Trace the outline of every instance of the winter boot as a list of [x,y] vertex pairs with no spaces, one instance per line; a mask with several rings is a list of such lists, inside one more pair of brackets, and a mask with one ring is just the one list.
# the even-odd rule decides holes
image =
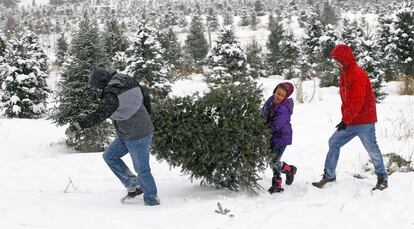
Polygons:
[[128,193],[126,196],[121,199],[122,204],[123,203],[127,203],[134,199],[137,196],[141,195],[143,192],[143,191],[139,186],[135,191],[129,192]]
[[324,174],[323,177],[319,182],[313,182],[312,185],[318,188],[323,188],[323,186],[327,183],[336,181],[336,178],[335,177],[331,179],[327,178]]
[[286,174],[286,177],[285,184],[290,185],[292,184],[294,179],[294,175],[296,174],[297,170],[297,168],[295,166],[286,164],[287,163],[283,163],[282,171],[281,172]]
[[268,190],[270,194],[272,194],[278,192],[282,192],[285,190],[282,187],[282,179],[279,177],[273,176],[272,181],[272,186],[268,189],[270,190]]
[[388,187],[388,183],[387,180],[384,179],[384,177],[380,176],[377,177],[377,182],[375,187],[371,190],[383,190],[387,188]]

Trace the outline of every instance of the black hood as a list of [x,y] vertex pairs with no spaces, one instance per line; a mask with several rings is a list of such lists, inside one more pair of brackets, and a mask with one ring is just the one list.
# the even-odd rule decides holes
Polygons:
[[92,70],[89,76],[89,81],[88,83],[89,87],[99,89],[104,89],[108,84],[112,77],[112,76],[117,72],[112,70],[108,70],[99,67]]

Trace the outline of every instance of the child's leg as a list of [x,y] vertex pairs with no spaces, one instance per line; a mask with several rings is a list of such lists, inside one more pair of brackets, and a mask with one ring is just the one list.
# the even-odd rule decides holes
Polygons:
[[271,147],[274,153],[274,158],[271,163],[272,170],[273,172],[272,185],[270,189],[268,190],[271,194],[276,192],[280,192],[284,191],[282,187],[282,179],[280,175],[282,171],[283,162],[281,162],[281,157],[286,147],[286,145],[276,145]]
[[280,181],[281,179],[280,173],[281,174],[282,173],[286,174],[286,178],[285,182],[288,186],[292,184],[294,179],[294,175],[296,174],[297,168],[282,161],[281,162],[281,158],[286,148],[286,145],[277,145],[272,147],[275,154],[275,158],[272,162],[273,175],[279,179]]
[[286,145],[276,145],[271,147],[274,154],[274,158],[271,163],[271,165],[273,172],[273,176],[280,177],[280,175],[282,171],[283,163],[281,160],[281,158],[286,148]]

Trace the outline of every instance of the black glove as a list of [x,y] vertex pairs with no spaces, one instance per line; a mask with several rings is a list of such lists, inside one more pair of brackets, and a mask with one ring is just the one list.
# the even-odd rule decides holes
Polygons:
[[342,120],[340,123],[336,125],[336,127],[338,131],[338,132],[347,128],[347,126]]
[[72,124],[67,128],[67,131],[66,129],[65,133],[69,138],[74,138],[77,132],[78,133],[81,129],[81,128],[77,122]]

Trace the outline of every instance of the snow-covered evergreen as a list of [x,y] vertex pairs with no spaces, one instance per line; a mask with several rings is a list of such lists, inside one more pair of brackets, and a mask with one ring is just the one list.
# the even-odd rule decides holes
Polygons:
[[334,64],[332,59],[330,53],[335,46],[339,43],[340,36],[337,27],[329,24],[325,26],[323,36],[319,39],[321,51],[320,53],[321,57],[322,64],[321,62],[320,67],[319,77],[321,78],[320,85],[322,87],[339,86],[339,77],[340,73],[338,68]]
[[250,77],[250,70],[249,66],[247,62],[247,58],[246,54],[241,45],[237,40],[234,33],[234,29],[228,26],[220,30],[217,40],[214,47],[210,51],[206,58],[208,66],[211,70],[211,74],[207,78],[208,82],[216,84],[233,83],[243,81]]
[[177,36],[172,27],[168,27],[168,28],[160,30],[158,33],[158,38],[160,42],[162,48],[165,50],[164,57],[168,64],[172,69],[180,69],[182,64],[181,56],[182,50],[179,42]]
[[[0,58],[4,57],[6,49],[6,44],[3,38],[2,34],[0,34]],[[0,61],[1,63],[3,59],[1,59]]]
[[279,63],[279,67],[283,69],[282,75],[287,79],[296,78],[299,74],[299,69],[300,47],[298,43],[295,39],[293,35],[293,33],[290,29],[286,29],[284,32],[283,37],[280,43],[279,44],[281,51]]
[[206,18],[207,26],[209,30],[210,31],[214,31],[220,27],[220,25],[218,19],[217,14],[213,7],[209,7],[208,10]]
[[232,12],[228,10],[226,10],[223,17],[223,26],[233,26],[234,22],[234,18]]
[[250,41],[245,48],[246,52],[247,63],[250,65],[250,73],[253,78],[264,77],[266,76],[266,69],[263,58],[262,52],[262,48],[259,43],[257,39],[253,36]]
[[239,25],[240,26],[248,26],[250,23],[248,11],[247,9],[243,9],[240,20]]
[[[61,75],[61,80],[59,83],[59,88],[56,94],[56,99],[57,103],[51,116],[52,120],[59,126],[77,122],[86,115],[94,111],[99,102],[99,91],[88,88],[88,76],[91,70],[96,67],[108,64],[102,62],[105,58],[105,54],[99,32],[95,22],[85,13],[77,31],[71,43],[70,55],[64,64]],[[113,131],[109,123],[105,122],[93,127],[85,129],[76,134],[75,138],[67,138],[66,143],[77,150],[84,152],[93,152],[102,151],[110,142],[109,138]]]
[[38,37],[30,31],[23,33],[18,33],[13,36],[9,42],[5,51],[4,58],[4,62],[0,65],[1,73],[0,79],[2,93],[0,98],[1,104],[1,109],[7,117],[16,118],[38,118],[47,113],[46,105],[46,101],[49,91],[46,81],[49,75],[49,70],[48,59],[44,51],[38,41]]
[[382,68],[384,72],[384,78],[387,82],[395,79],[398,73],[397,65],[398,59],[396,55],[396,45],[395,41],[398,39],[396,36],[394,25],[394,15],[389,15],[381,14],[378,19],[379,21],[379,26],[377,36],[377,43],[379,47],[378,56],[381,61]]
[[58,66],[62,66],[63,63],[66,59],[66,57],[68,53],[68,48],[69,50],[68,44],[65,37],[63,32],[57,41],[56,59],[56,62],[55,62]]
[[395,22],[396,36],[396,53],[399,61],[398,62],[402,74],[409,76],[414,79],[414,3],[403,3],[397,14],[397,21]]
[[329,25],[327,24],[333,25],[337,25],[338,19],[339,19],[337,14],[335,11],[335,10],[329,1],[325,1],[324,3],[322,12],[321,16],[321,20],[324,25]]
[[168,85],[169,80],[167,62],[165,58],[165,51],[162,47],[157,37],[156,31],[144,24],[139,24],[136,35],[133,38],[130,46],[126,51],[126,67],[125,71],[136,79],[142,85],[149,89],[150,93],[157,98],[165,97],[169,90]]
[[128,48],[129,44],[128,40],[125,34],[125,31],[123,31],[120,24],[117,19],[113,17],[107,20],[105,25],[105,29],[103,33],[103,39],[104,51],[107,56],[108,60],[114,57],[117,51],[118,52],[122,52],[126,50]]
[[270,33],[267,44],[267,49],[268,51],[266,61],[269,73],[272,74],[280,75],[283,73],[283,69],[280,65],[280,60],[282,59],[281,55],[282,51],[281,48],[280,43],[283,39],[284,30],[283,27],[282,23],[278,22],[274,22],[272,27]]
[[[38,36],[38,42],[49,58],[47,66],[53,66],[48,82],[57,98],[51,105],[62,108],[66,119],[57,127],[46,118],[32,119],[11,119],[0,113],[0,228],[126,228],[134,221],[144,227],[175,228],[185,229],[197,226],[201,228],[360,228],[412,228],[413,222],[414,201],[411,197],[413,188],[413,134],[412,95],[401,87],[412,88],[413,44],[412,5],[394,0],[278,0],[177,0],[169,1],[147,0],[0,0],[0,33],[7,44],[14,34],[30,30]],[[145,57],[149,64],[135,65],[140,72],[151,64],[150,74],[161,72],[175,79],[167,96],[153,102],[151,117],[155,127],[151,159],[151,166],[162,203],[156,208],[145,208],[140,197],[131,206],[120,205],[118,200],[126,191],[115,182],[99,153],[81,154],[61,144],[67,125],[93,110],[100,94],[87,88],[87,77],[91,67],[101,64],[127,73],[132,56]],[[369,75],[375,88],[382,86],[378,92],[389,93],[377,107],[376,136],[390,173],[388,190],[369,192],[376,179],[364,148],[359,141],[351,141],[344,150],[337,168],[337,180],[322,190],[316,189],[309,184],[320,179],[326,154],[327,141],[341,118],[338,79],[340,73],[328,53],[339,43],[351,44],[359,63]],[[259,112],[261,105],[278,83],[288,80],[297,86],[291,97],[298,100],[301,92],[306,104],[296,103],[292,117],[294,143],[287,148],[283,157],[297,165],[298,171],[292,186],[284,186],[285,193],[269,195],[266,189],[272,180],[272,170],[267,168],[268,140]],[[152,58],[144,52],[130,55],[120,41],[105,35],[106,21],[118,21],[117,29],[130,41],[136,38],[140,22],[158,30],[151,33],[161,49],[147,49],[163,58]],[[216,23],[233,26],[240,55],[228,56],[220,54],[227,61],[206,62],[206,54],[215,47],[221,33]],[[87,151],[102,151],[113,129],[93,129],[87,141],[82,132],[75,149],[82,151],[87,144],[96,148]],[[78,35],[78,26],[84,11],[89,11],[92,21],[96,21],[94,39]],[[246,80],[216,82],[214,87],[206,82],[207,77],[218,71],[218,79],[245,71],[240,78]],[[0,75],[5,76],[11,68],[0,40]],[[314,14],[321,23],[320,34],[310,30]],[[61,34],[71,45],[67,54],[61,47]],[[151,89],[167,88],[168,83],[154,83]],[[242,65],[232,70],[227,69],[239,60]],[[221,44],[222,50],[231,50],[232,44]],[[104,53],[104,37],[111,39]],[[198,15],[196,33],[194,24],[193,15]],[[0,87],[0,97],[7,92]],[[257,195],[242,190],[255,190]],[[309,80],[302,76],[317,76]],[[310,92],[315,99],[307,99]],[[141,73],[137,73],[136,79],[141,79]],[[388,82],[380,83],[383,76]],[[64,61],[63,67],[55,66]],[[57,88],[54,83],[61,80]]]
[[190,31],[186,39],[185,44],[186,52],[188,52],[191,57],[192,57],[195,64],[199,63],[200,61],[204,60],[204,59],[208,52],[208,44],[206,39],[204,35],[205,29],[202,21],[200,15],[193,15],[190,27]]
[[318,76],[320,70],[320,66],[323,61],[321,57],[321,47],[320,40],[323,35],[323,26],[319,18],[319,15],[314,11],[310,11],[308,17],[309,21],[305,22],[305,35],[302,42],[302,57],[301,68],[303,73],[306,78]]

